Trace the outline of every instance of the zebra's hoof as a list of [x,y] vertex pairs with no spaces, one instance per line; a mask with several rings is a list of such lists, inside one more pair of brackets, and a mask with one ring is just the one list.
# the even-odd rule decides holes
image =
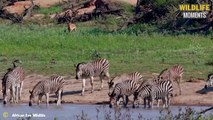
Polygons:
[[3,104],[6,104],[6,101],[3,101]]
[[29,103],[29,106],[32,106],[32,103]]
[[110,103],[109,107],[112,108],[112,105]]
[[124,106],[124,108],[129,108],[126,106]]
[[84,96],[84,93],[81,93],[81,96]]

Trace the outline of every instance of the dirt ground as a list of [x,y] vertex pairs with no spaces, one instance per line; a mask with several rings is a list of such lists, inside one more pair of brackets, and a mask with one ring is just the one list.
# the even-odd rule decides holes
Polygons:
[[[108,92],[107,81],[104,81],[104,89],[100,91],[99,89],[100,83],[100,81],[97,77],[94,83],[95,87],[95,91],[92,93],[90,93],[90,83],[88,79],[86,82],[86,89],[84,97],[80,95],[82,86],[82,82],[81,80],[77,80],[72,76],[73,77],[64,76],[66,83],[64,90],[63,101],[66,103],[71,103],[92,104],[101,104],[108,103],[109,99],[108,95],[107,94]],[[196,82],[185,82],[181,83],[182,89],[182,95],[173,97],[171,101],[173,106],[174,105],[213,105],[213,93],[213,89],[209,87],[208,91],[204,90],[205,81],[198,81]],[[33,86],[39,81],[50,77],[41,75],[34,74],[32,74],[25,77],[24,86],[22,96],[22,101],[19,103],[25,103],[29,102],[29,90],[32,90]],[[56,99],[52,94],[51,101],[57,100]],[[175,83],[174,89],[176,90],[174,92],[176,93],[177,88]],[[2,99],[2,93],[0,93],[0,99]],[[45,101],[45,97],[43,97],[43,101]],[[132,101],[132,97],[130,97],[130,101]],[[1,90],[1,86],[0,84],[0,88]]]

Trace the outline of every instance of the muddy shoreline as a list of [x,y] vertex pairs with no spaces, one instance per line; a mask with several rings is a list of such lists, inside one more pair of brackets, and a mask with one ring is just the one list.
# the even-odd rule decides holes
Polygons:
[[[63,104],[85,104],[94,105],[105,104],[107,105],[109,101],[108,92],[107,81],[104,81],[104,89],[100,91],[99,88],[100,84],[100,80],[96,78],[94,82],[95,90],[93,93],[90,93],[90,84],[88,79],[86,82],[86,89],[84,97],[80,95],[82,86],[81,80],[77,80],[73,79],[75,77],[72,77],[64,76],[66,81],[66,85],[64,87],[64,94],[62,99],[63,101],[62,105]],[[171,100],[171,105],[184,106],[213,106],[213,88],[209,88],[206,92],[203,86],[207,83],[206,82],[201,80],[198,82],[181,82],[182,92],[183,90],[182,95],[173,97]],[[32,90],[35,84],[41,80],[47,79],[50,77],[36,74],[32,74],[25,77],[24,86],[22,94],[22,100],[18,102],[20,103],[18,104],[24,103],[28,103],[29,101],[29,90]],[[51,95],[50,99],[50,103],[54,103],[56,99],[55,95]],[[132,96],[131,95],[129,105],[133,104],[132,103],[131,101],[133,100]],[[177,92],[177,86],[174,85],[174,92]],[[2,93],[0,93],[0,100],[2,100]],[[43,103],[45,103],[45,97],[42,98]],[[0,84],[0,88],[1,90],[1,86]]]

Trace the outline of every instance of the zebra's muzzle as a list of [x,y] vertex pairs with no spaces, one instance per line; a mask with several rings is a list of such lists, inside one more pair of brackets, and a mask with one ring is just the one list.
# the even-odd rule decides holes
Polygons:
[[112,108],[112,104],[109,104],[109,107]]
[[29,102],[29,106],[32,106],[32,104],[33,103]]

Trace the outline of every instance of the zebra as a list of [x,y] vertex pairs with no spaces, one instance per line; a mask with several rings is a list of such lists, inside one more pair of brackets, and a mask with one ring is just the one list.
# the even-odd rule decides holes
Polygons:
[[148,99],[151,105],[151,108],[153,108],[153,103],[154,99],[156,99],[158,103],[157,102],[157,107],[159,107],[159,101],[157,100],[162,99],[163,101],[163,105],[164,103],[163,107],[169,107],[170,103],[170,99],[173,95],[173,88],[172,81],[170,80],[163,80],[165,81],[160,81],[158,84],[152,85],[150,96],[150,99]]
[[110,103],[109,105],[110,109],[114,104],[117,108],[118,107],[120,98],[122,98],[124,102],[123,102],[125,107],[127,107],[128,101],[129,101],[128,96],[132,95],[137,89],[138,87],[138,85],[135,81],[131,80],[126,80],[126,81],[119,83],[116,84],[114,88],[112,93],[110,94],[109,95],[110,99]]
[[29,91],[30,95],[29,106],[32,106],[33,101],[34,103],[34,99],[37,95],[38,97],[38,103],[39,105],[42,99],[42,96],[45,95],[46,97],[46,104],[49,105],[49,94],[53,94],[54,93],[56,94],[58,98],[57,99],[57,105],[60,105],[61,104],[61,100],[63,89],[63,87],[65,83],[64,78],[62,76],[54,75],[52,76],[51,76],[49,80],[44,80],[40,81],[35,85],[33,89]]
[[149,108],[152,108],[153,106],[153,102],[155,98],[157,101],[157,107],[159,107],[159,99],[162,99],[164,103],[164,107],[168,107],[170,104],[170,96],[173,96],[173,91],[172,82],[170,80],[166,80],[157,82],[154,80],[151,82],[147,81],[143,81],[136,91],[135,90],[134,97],[133,108],[138,107],[139,107],[139,97],[143,98],[144,100],[144,108],[146,108],[147,100],[148,102]]
[[143,79],[143,75],[142,77],[141,73],[137,72],[132,72],[134,73],[129,73],[127,74],[125,73],[115,77],[114,78],[109,81],[111,82],[108,82],[109,91],[108,95],[109,94],[111,93],[113,89],[116,84],[122,82],[126,80],[132,80],[136,82],[137,83],[139,82],[137,81],[142,81]]
[[213,73],[209,73],[211,74],[208,74],[207,84],[205,85],[205,89],[206,89],[211,86],[213,86]]
[[76,77],[75,77],[78,81],[78,79],[82,79],[82,90],[81,95],[84,95],[85,88],[85,84],[86,80],[84,79],[90,78],[90,83],[92,87],[91,90],[91,94],[94,90],[94,86],[93,83],[94,77],[95,77],[99,76],[101,81],[100,90],[103,89],[103,78],[106,77],[107,77],[109,83],[110,76],[109,73],[109,63],[107,59],[100,58],[102,59],[97,59],[91,62],[86,63],[82,62],[83,63],[78,63],[76,67],[76,65],[74,65],[76,69]]
[[182,79],[182,77],[184,73],[184,68],[180,65],[178,64],[171,67],[172,68],[167,68],[162,71],[161,72],[158,77],[160,81],[161,80],[169,80],[174,81],[178,84],[179,94],[180,96],[181,94],[181,88],[180,83]]
[[[144,102],[144,108],[146,108],[147,100],[150,99],[150,95],[152,86],[153,85],[148,83],[147,85],[147,81],[143,81],[138,88],[134,93],[134,95],[133,108],[138,107],[139,107],[140,100],[139,97],[143,98]],[[149,107],[152,107],[150,105],[149,103]]]
[[6,104],[7,102],[7,94],[10,89],[10,101],[13,103],[17,103],[19,99],[20,101],[21,99],[21,95],[25,73],[22,67],[17,66],[16,63],[22,63],[18,60],[14,60],[16,61],[13,61],[13,68],[8,68],[8,69],[3,78],[2,79],[2,86],[3,100],[4,102],[2,103]]

